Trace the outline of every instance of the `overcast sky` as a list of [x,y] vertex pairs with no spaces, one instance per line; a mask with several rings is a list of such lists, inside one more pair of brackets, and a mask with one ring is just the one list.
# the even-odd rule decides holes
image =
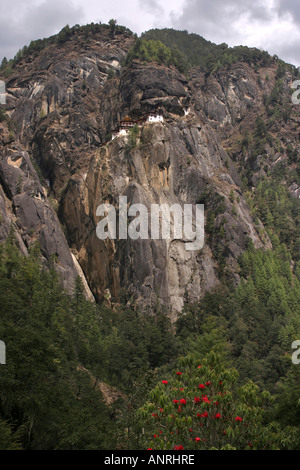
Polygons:
[[149,29],[170,27],[199,34],[205,38],[218,44],[224,42],[232,46],[241,44],[261,48],[291,63],[300,66],[300,0],[126,0],[15,0],[0,0],[0,61],[5,56],[9,59],[14,57],[17,51],[32,40],[47,37],[58,32],[64,25],[85,24],[100,21],[106,23],[112,18],[117,19],[118,24],[125,25],[138,34]]

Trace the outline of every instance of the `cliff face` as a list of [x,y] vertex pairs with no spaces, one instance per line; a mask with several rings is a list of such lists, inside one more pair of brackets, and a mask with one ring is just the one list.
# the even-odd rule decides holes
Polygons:
[[[32,244],[38,241],[41,250],[41,254],[46,262],[56,259],[55,267],[62,279],[64,287],[71,292],[74,286],[75,280],[78,275],[85,279],[82,271],[76,260],[70,251],[56,214],[45,194],[45,189],[41,184],[27,152],[16,146],[6,151],[0,162],[0,178],[1,184],[0,197],[1,217],[0,240],[4,241],[9,235],[12,228],[23,255],[27,255]],[[93,295],[86,284],[86,296],[93,299]]]
[[[0,229],[1,240],[5,240],[12,225],[24,255],[34,242],[39,241],[43,255],[47,261],[54,256],[57,260],[56,267],[61,276],[67,290],[72,291],[76,277],[80,275],[83,280],[88,298],[94,298],[90,290],[78,261],[69,247],[56,212],[61,192],[73,174],[86,172],[91,160],[106,134],[102,117],[96,110],[100,108],[101,94],[109,72],[115,72],[120,66],[120,60],[125,56],[124,45],[128,40],[128,48],[133,39],[125,37],[111,41],[107,35],[89,44],[85,40],[62,46],[53,45],[38,53],[34,53],[19,62],[14,74],[5,81],[7,94],[6,117],[1,124],[1,153],[0,172],[1,190],[0,194],[2,221]],[[37,174],[32,162],[34,162],[39,174]],[[119,47],[122,42],[123,50]],[[116,123],[119,116],[115,116]]]
[[[8,137],[7,127],[3,123],[0,175],[1,240],[8,236],[10,222],[14,223],[24,253],[34,240],[39,239],[45,259],[56,253],[67,287],[79,269],[70,251],[76,257],[93,294],[100,301],[109,294],[112,302],[131,301],[142,306],[149,306],[158,300],[169,307],[174,318],[186,301],[197,301],[206,291],[219,284],[219,252],[225,260],[225,270],[234,281],[238,282],[237,260],[250,238],[256,247],[271,248],[271,243],[261,224],[255,224],[243,194],[242,184],[235,165],[226,150],[232,147],[242,128],[250,127],[263,106],[263,97],[271,92],[275,82],[275,66],[257,73],[248,64],[240,63],[207,77],[201,70],[192,69],[188,79],[173,68],[153,63],[145,65],[136,60],[128,67],[121,66],[134,39],[130,34],[121,34],[112,39],[105,31],[87,42],[81,36],[61,46],[50,46],[38,54],[21,60],[13,76],[6,81],[8,96],[7,113],[16,124],[15,138]],[[129,205],[142,202],[150,211],[151,204],[187,204],[205,203],[205,214],[214,213],[213,231],[206,231],[204,249],[195,252],[185,250],[185,240],[98,240],[96,208],[103,203],[118,204],[119,196],[127,196]],[[127,136],[120,136],[111,141],[111,133],[126,114],[137,120],[158,109],[164,113],[164,123],[143,123],[136,141],[130,142]],[[40,173],[38,177],[31,161],[35,161]],[[66,242],[60,223],[65,227]],[[54,201],[58,217],[52,207]]]

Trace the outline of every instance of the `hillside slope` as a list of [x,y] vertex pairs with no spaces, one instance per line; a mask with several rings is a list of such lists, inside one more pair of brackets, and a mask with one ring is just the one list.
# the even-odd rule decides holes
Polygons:
[[[36,51],[28,51],[19,58],[6,78],[7,102],[1,124],[1,201],[2,223],[0,229],[1,239],[5,239],[13,222],[24,251],[38,239],[46,259],[56,254],[58,269],[62,272],[68,289],[81,268],[86,282],[98,302],[109,296],[112,303],[130,302],[145,307],[161,301],[169,310],[174,319],[187,302],[194,302],[225,279],[237,285],[239,281],[238,259],[251,241],[256,248],[272,248],[269,227],[261,212],[256,212],[253,204],[256,188],[262,180],[271,181],[282,164],[286,164],[283,184],[295,195],[300,184],[298,157],[299,145],[299,112],[291,102],[291,86],[296,70],[265,53],[260,56],[244,53],[213,68],[190,63],[185,73],[162,61],[142,60],[138,56],[126,63],[126,56],[137,39],[127,30],[118,30],[113,34],[104,25],[91,33],[82,27]],[[185,250],[185,240],[99,240],[96,235],[96,208],[106,202],[116,206],[121,195],[127,196],[129,204],[142,203],[150,210],[150,204],[205,204],[206,223],[204,248],[200,251],[190,252]],[[147,117],[150,112],[162,112],[163,122],[142,124],[134,140],[122,135],[112,140],[112,133],[127,114],[135,120]]]

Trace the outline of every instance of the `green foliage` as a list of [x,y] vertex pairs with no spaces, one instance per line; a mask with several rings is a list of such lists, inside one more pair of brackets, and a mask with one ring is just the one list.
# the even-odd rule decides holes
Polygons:
[[[292,343],[300,335],[300,281],[291,271],[289,251],[274,238],[275,252],[256,251],[252,244],[240,259],[242,284],[230,291],[224,287],[216,293],[207,294],[200,304],[188,305],[177,321],[175,336],[170,321],[159,307],[146,313],[124,308],[114,311],[86,302],[82,285],[78,277],[72,297],[64,292],[53,266],[47,270],[40,264],[38,247],[34,248],[28,257],[21,256],[11,233],[8,242],[0,248],[0,337],[7,344],[7,364],[0,372],[0,422],[3,429],[1,446],[5,448],[21,447],[25,449],[104,449],[113,448],[134,449],[146,445],[140,433],[143,426],[146,430],[146,436],[159,435],[154,441],[155,448],[172,448],[183,443],[186,449],[202,448],[245,448],[250,441],[254,448],[294,448],[294,435],[288,424],[299,425],[299,418],[296,407],[299,400],[298,372],[287,358]],[[161,421],[153,420],[146,424],[137,422],[135,413],[138,408],[148,409],[150,405],[144,404],[146,395],[153,387],[158,373],[168,379],[179,355],[190,353],[198,357],[214,357],[210,351],[215,351],[220,356],[214,367],[209,366],[199,369],[205,380],[217,384],[220,372],[222,382],[228,385],[228,396],[237,396],[231,405],[216,398],[219,390],[208,387],[210,402],[192,403],[197,394],[192,379],[175,375],[176,380],[183,380],[184,393],[168,388],[169,392],[153,409]],[[258,386],[262,385],[274,393],[281,382],[274,409],[269,408],[264,422],[259,414],[253,421],[250,414],[256,410],[246,401],[252,396],[259,400]],[[129,395],[126,402],[118,405],[119,411],[116,421],[112,410],[104,404],[100,391],[94,385],[101,381],[117,387]],[[188,405],[183,407],[180,426],[169,419],[170,415],[159,411],[158,407],[167,410],[178,397],[188,399]],[[235,382],[230,383],[230,369],[232,362],[239,371],[239,377],[235,374]],[[180,430],[179,436],[165,433],[175,426]],[[284,429],[266,425],[272,420],[276,420]],[[177,370],[185,374],[183,365],[190,367],[188,362],[182,362]],[[238,415],[249,425],[244,429],[242,422],[234,420]],[[195,411],[203,415],[207,411],[209,418],[197,417]],[[224,420],[214,418],[218,412]]]
[[265,51],[261,51],[255,48],[249,48],[244,46],[240,46],[229,48],[227,44],[223,43],[219,45],[214,44],[200,36],[196,34],[190,34],[186,31],[179,31],[172,29],[153,29],[142,34],[142,39],[149,40],[160,41],[166,46],[171,49],[175,49],[183,55],[187,61],[187,66],[190,67],[198,66],[208,73],[216,72],[221,67],[230,65],[238,61],[243,61],[248,63],[252,66],[258,65],[267,66],[273,62],[273,58]]
[[9,60],[9,61],[4,57],[1,64],[0,69],[1,75],[4,75],[5,78],[9,77],[12,73],[13,69],[12,68],[14,62],[13,60]]
[[146,312],[141,313],[135,312],[130,309],[122,309],[122,311],[108,312],[103,311],[102,315],[104,342],[103,360],[102,364],[105,368],[105,376],[110,383],[119,387],[126,391],[130,389],[133,382],[137,380],[151,368],[159,367],[168,363],[176,353],[176,341],[172,332],[170,320],[166,316],[160,309],[155,312],[148,313]]
[[139,126],[135,124],[132,128],[129,129],[128,138],[127,142],[126,149],[130,151],[136,148],[140,132]]
[[5,68],[7,66],[8,62],[6,57],[4,57],[1,63],[1,67],[0,65],[1,70]]
[[59,44],[63,44],[70,38],[71,34],[71,30],[69,26],[70,25],[66,25],[58,34],[56,38],[57,43]]
[[4,429],[0,446],[7,448],[18,446],[24,449],[63,449],[67,450],[108,449],[115,445],[116,425],[112,407],[106,405],[97,384],[102,381],[126,392],[132,390],[133,384],[149,373],[149,369],[168,364],[176,354],[176,341],[173,334],[170,321],[160,309],[143,314],[127,309],[113,311],[86,301],[81,280],[77,279],[72,297],[65,293],[54,269],[55,263],[46,270],[39,261],[39,248],[35,246],[28,257],[21,256],[12,232],[7,242],[0,246],[0,338],[7,344],[7,365],[1,366],[0,385],[0,426]]
[[117,20],[113,19],[110,19],[109,21],[110,31],[111,37],[114,37],[117,23]]
[[[150,392],[148,400],[138,411],[137,416],[144,431],[140,445],[153,450],[268,450],[292,448],[296,448],[298,435],[297,428],[280,429],[275,423],[265,427],[263,422],[264,416],[264,408],[272,398],[268,392],[259,392],[258,387],[249,380],[244,386],[237,386],[238,372],[232,368],[228,368],[220,356],[211,351],[208,355],[200,360],[195,356],[190,355],[179,360],[176,369]],[[277,432],[272,432],[275,427]]]
[[300,419],[300,404],[299,400],[300,396],[300,369],[299,365],[295,365],[291,367],[286,377],[279,383],[278,392],[276,396],[275,408],[274,409],[270,416],[270,419],[274,419],[280,422],[283,426],[289,426],[290,425],[299,427]]
[[283,64],[282,70],[275,80],[275,84],[269,96],[265,96],[264,101],[268,118],[271,118],[271,123],[275,123],[278,119],[282,119],[284,122],[288,122],[292,113],[292,110],[290,96],[284,92],[284,75],[288,67],[287,64]]
[[123,34],[133,36],[132,30],[124,26],[118,25],[116,20],[110,20],[109,24],[92,23],[82,26],[77,24],[71,27],[67,24],[58,34],[42,39],[32,40],[29,45],[24,47],[18,51],[14,58],[9,61],[5,58],[3,60],[1,64],[0,70],[6,78],[11,75],[15,66],[21,59],[30,55],[41,51],[47,47],[54,44],[62,45],[71,39],[82,36],[86,40],[96,35],[94,34],[100,34],[108,30],[111,35]]
[[[275,233],[279,238],[280,242],[287,246],[295,260],[299,260],[300,256],[298,240],[300,239],[300,204],[299,200],[293,198],[288,191],[285,185],[275,179],[270,181],[265,180],[260,182],[257,187],[255,193],[255,205],[254,212],[262,221],[270,233]],[[279,172],[279,179],[283,176]]]
[[[54,269],[44,270],[38,260],[39,251],[36,247],[27,258],[20,255],[12,239],[0,248],[0,336],[7,346],[7,365],[1,366],[0,387],[0,420],[4,421],[11,420],[11,435],[6,425],[6,443],[0,443],[8,448],[16,442],[13,434],[18,433],[20,445],[25,449],[86,448],[102,448],[108,443],[103,429],[109,429],[110,423],[108,411],[103,402],[101,393],[92,388],[91,377],[86,371],[78,369],[79,364],[88,365],[84,354],[86,341],[90,340],[91,350],[96,346],[90,337],[87,320],[94,315],[92,306],[85,301],[85,310],[80,310],[80,303],[71,302],[62,289]],[[75,428],[77,437],[73,436]]]
[[0,419],[0,450],[21,450],[22,448],[21,443],[20,445],[20,440],[22,429],[21,427],[18,431],[19,432],[14,432],[11,425],[7,422]]
[[160,64],[173,65],[178,68],[180,72],[185,72],[187,65],[183,55],[176,49],[165,46],[161,41],[155,40],[137,39],[134,45],[127,55],[126,64],[130,64],[133,59],[139,59],[145,63],[156,62]]
[[255,136],[258,138],[262,138],[266,137],[267,133],[267,128],[265,123],[261,116],[260,116],[256,119]]
[[[0,370],[0,449],[59,449],[145,448],[146,444],[155,448],[172,449],[181,444],[186,449],[216,448],[221,449],[244,448],[283,449],[300,447],[289,424],[299,428],[299,368],[291,364],[291,343],[300,337],[300,210],[299,201],[290,196],[287,183],[300,182],[300,166],[297,162],[298,150],[296,145],[276,139],[271,125],[278,120],[288,122],[291,111],[284,97],[286,64],[278,62],[277,78],[270,95],[265,97],[266,112],[257,118],[253,129],[244,132],[241,138],[241,151],[244,157],[242,175],[246,187],[257,167],[264,168],[267,174],[248,195],[247,200],[257,224],[262,221],[272,241],[273,251],[255,250],[251,242],[239,260],[240,285],[229,286],[225,271],[228,242],[225,227],[227,206],[225,198],[208,187],[199,196],[199,202],[206,205],[206,232],[223,283],[216,292],[207,293],[199,304],[186,305],[175,326],[175,333],[165,312],[159,308],[143,312],[122,307],[113,310],[87,302],[79,278],[71,296],[64,292],[53,265],[46,269],[39,261],[39,251],[36,247],[28,257],[21,256],[12,235],[0,249],[0,336],[7,344],[7,365]],[[127,65],[134,59],[177,67],[182,72],[187,72],[190,67],[199,66],[208,74],[241,60],[256,68],[273,64],[273,59],[267,53],[243,47],[229,48],[226,44],[214,45],[199,36],[172,30],[151,30],[136,41],[127,58]],[[81,33],[86,40],[104,31],[107,37],[132,33],[112,19],[108,25],[92,24],[85,26],[64,27],[59,34],[47,39],[34,41],[19,51],[13,61],[2,60],[1,70],[4,75],[11,74],[13,64],[51,44],[63,44]],[[97,385],[102,381],[128,394],[124,403],[118,403],[118,417],[114,416],[114,408],[106,405]],[[210,393],[208,400],[195,401],[197,380],[212,382],[205,390]],[[127,150],[136,149],[140,136],[140,129],[136,126],[129,131]],[[260,389],[267,389],[276,399],[263,414]],[[269,164],[276,152],[287,155],[292,168]],[[163,373],[169,384],[158,384],[145,404],[145,398],[157,379]],[[195,357],[204,357],[201,369],[193,369]],[[189,353],[194,357],[186,357],[171,374],[179,354],[185,357]],[[0,121],[10,124],[4,109],[0,106]],[[229,198],[231,204],[239,203],[235,192],[231,191]],[[226,397],[218,386],[221,381],[226,387]],[[178,398],[187,400],[183,406],[174,403]],[[21,191],[22,181],[17,183],[17,191]],[[233,205],[232,213],[238,216],[237,208]],[[109,71],[108,78],[113,78],[113,71]],[[211,351],[222,355],[218,359]],[[150,140],[144,135],[144,144]]]
[[300,286],[298,278],[292,272],[290,255],[286,247],[274,239],[274,251],[255,250],[251,245],[239,259],[241,282],[236,288],[228,287],[219,288],[217,292],[207,293],[200,303],[186,308],[176,323],[176,331],[177,337],[181,344],[180,351],[187,351],[195,353],[207,354],[210,349],[215,349],[235,365],[239,372],[241,382],[249,379],[275,394],[278,382],[285,377],[292,365],[291,358],[291,344],[300,337]]

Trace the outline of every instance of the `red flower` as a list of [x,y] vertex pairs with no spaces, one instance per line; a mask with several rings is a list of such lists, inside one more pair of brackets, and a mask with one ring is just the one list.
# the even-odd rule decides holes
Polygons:
[[163,379],[162,384],[166,385],[167,383],[168,385],[168,381],[164,380]]
[[194,403],[196,403],[196,404],[201,402],[201,399],[199,397],[195,397],[194,399]]
[[206,386],[210,386],[211,382],[206,382],[205,386],[206,384]]
[[207,395],[203,396],[202,394],[202,401],[206,403],[210,403],[209,399],[208,399]]
[[177,446],[176,447],[175,445],[174,450],[184,450],[184,447],[181,445]]
[[182,374],[182,372],[177,372],[176,374],[179,376],[183,375]]
[[201,442],[201,438],[197,437],[195,439],[196,442]]
[[238,416],[235,418],[235,422],[236,421],[242,422],[242,418]]
[[204,384],[200,384],[199,387],[201,389],[205,389],[205,385]]
[[201,416],[205,418],[208,418],[208,413],[206,412],[201,415]]
[[220,419],[221,418],[221,414],[219,413],[218,412],[215,416],[215,419]]
[[181,405],[185,405],[186,404],[186,400],[185,399],[181,399],[180,402]]
[[179,400],[174,399],[173,402],[174,404],[178,404],[179,402]]

